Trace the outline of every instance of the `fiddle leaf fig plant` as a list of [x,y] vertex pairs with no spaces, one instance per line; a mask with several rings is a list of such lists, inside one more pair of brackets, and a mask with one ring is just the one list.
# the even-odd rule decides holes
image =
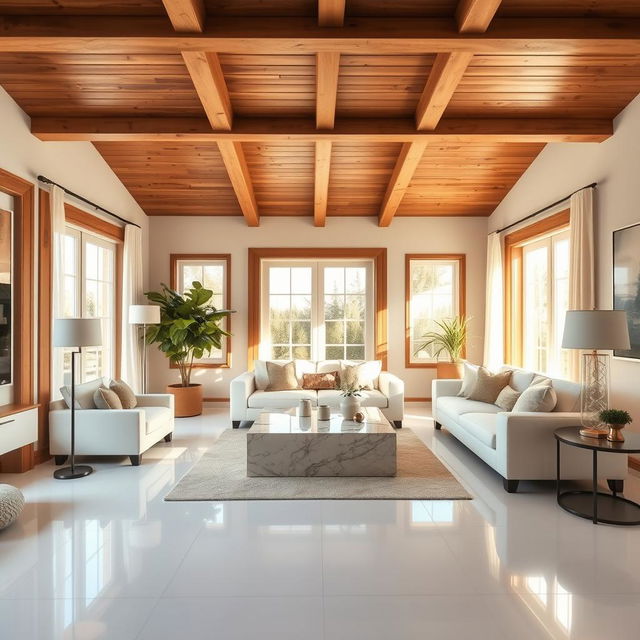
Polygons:
[[144,293],[149,301],[160,306],[161,318],[160,324],[147,327],[146,344],[157,344],[159,349],[178,367],[182,387],[189,387],[194,360],[207,356],[213,349],[221,349],[223,337],[232,335],[219,326],[221,322],[233,312],[232,310],[221,310],[214,307],[210,301],[213,295],[213,291],[204,287],[199,281],[193,281],[191,286],[182,295],[162,283],[160,291],[152,291]]

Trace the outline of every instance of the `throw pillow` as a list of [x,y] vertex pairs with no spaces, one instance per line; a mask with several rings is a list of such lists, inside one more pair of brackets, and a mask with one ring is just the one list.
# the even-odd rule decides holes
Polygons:
[[303,374],[303,381],[302,388],[310,390],[327,390],[336,389],[338,386],[338,371],[333,372],[321,373],[307,373]]
[[115,381],[111,381],[109,387],[120,399],[123,409],[134,409],[137,405],[137,399],[131,387],[122,380]]
[[381,371],[381,361],[369,361],[356,364],[345,361],[341,361],[340,378],[340,383],[342,387],[348,388],[361,387],[366,390],[373,390],[376,385],[376,381]]
[[549,380],[549,383],[544,383],[531,386],[522,393],[513,407],[513,412],[551,412],[555,408],[557,401],[557,396]]
[[492,404],[494,404],[501,390],[509,383],[511,376],[511,371],[501,372],[494,374],[484,367],[479,367],[476,382],[471,393],[468,397],[471,400]]
[[[75,409],[95,409],[96,407],[93,398],[95,391],[103,385],[103,378],[99,378],[85,383],[75,385]],[[60,388],[60,392],[68,407],[71,408],[71,387],[67,385]]]
[[511,412],[521,394],[509,385],[506,385],[500,392],[495,402],[496,405],[506,412]]
[[283,365],[268,361],[266,365],[269,381],[266,391],[278,391],[299,389],[298,383],[295,372],[295,367],[294,362],[289,362]]
[[95,391],[93,399],[97,409],[110,410],[122,410],[123,408],[122,403],[118,395],[114,391],[103,386]]
[[468,398],[474,388],[477,378],[478,366],[473,365],[465,361],[464,363],[464,372],[462,386],[458,396]]

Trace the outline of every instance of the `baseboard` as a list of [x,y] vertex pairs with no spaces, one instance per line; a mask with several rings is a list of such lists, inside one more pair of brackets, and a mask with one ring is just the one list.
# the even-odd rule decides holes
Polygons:
[[202,402],[229,402],[231,398],[225,397],[204,397]]
[[406,402],[431,402],[432,398],[430,397],[405,397],[404,400]]
[[628,464],[629,468],[634,469],[632,470],[640,471],[640,459],[632,456],[629,456],[628,460]]

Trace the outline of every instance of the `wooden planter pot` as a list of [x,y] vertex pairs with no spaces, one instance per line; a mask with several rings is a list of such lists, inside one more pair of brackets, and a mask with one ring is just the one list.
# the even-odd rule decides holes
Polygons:
[[463,379],[464,368],[462,363],[441,362],[437,362],[436,369],[438,379]]
[[201,384],[194,384],[184,387],[179,384],[172,384],[166,386],[166,392],[174,395],[174,399],[175,417],[190,417],[202,414],[203,404],[203,388]]

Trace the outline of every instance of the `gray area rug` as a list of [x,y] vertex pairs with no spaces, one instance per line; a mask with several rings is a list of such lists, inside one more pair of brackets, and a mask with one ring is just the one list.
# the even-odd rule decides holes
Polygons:
[[417,499],[432,500],[472,499],[463,487],[435,456],[410,429],[405,428],[397,432],[398,474],[394,477],[280,477],[251,478],[246,476],[246,431],[226,430],[213,445],[164,499],[168,501],[292,500],[374,500]]

